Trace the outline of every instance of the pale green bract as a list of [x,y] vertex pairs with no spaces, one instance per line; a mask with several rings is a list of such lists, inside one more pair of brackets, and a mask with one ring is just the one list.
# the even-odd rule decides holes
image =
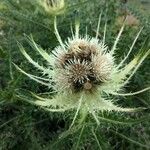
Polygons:
[[[22,53],[30,63],[45,75],[45,77],[40,77],[27,73],[20,68],[14,64],[18,70],[30,78],[37,82],[49,87],[53,89],[55,94],[50,98],[46,98],[33,94],[36,100],[34,101],[28,101],[31,103],[44,108],[49,111],[54,112],[63,112],[69,110],[75,110],[75,115],[72,122],[71,126],[73,125],[80,111],[80,113],[84,116],[91,114],[99,125],[98,112],[108,111],[109,112],[113,111],[120,112],[133,112],[144,108],[125,108],[118,106],[114,104],[115,99],[109,98],[109,95],[124,96],[128,96],[140,93],[150,89],[150,87],[144,89],[140,91],[133,93],[120,93],[118,92],[123,91],[123,87],[128,84],[130,80],[144,60],[149,54],[150,50],[148,50],[145,52],[141,51],[126,65],[126,60],[130,54],[142,30],[142,29],[138,32],[127,54],[122,61],[118,64],[114,64],[115,56],[115,51],[119,40],[124,28],[125,22],[119,32],[114,42],[114,45],[110,51],[105,44],[106,27],[104,31],[104,36],[102,42],[98,40],[98,35],[100,26],[101,18],[101,14],[98,22],[96,35],[94,38],[90,38],[87,34],[82,38],[79,34],[79,23],[76,22],[75,27],[75,35],[72,30],[72,38],[68,38],[68,42],[64,43],[61,38],[58,31],[55,17],[54,24],[55,34],[60,45],[53,50],[51,54],[49,54],[38,45],[34,42],[33,38],[27,38],[29,43],[48,63],[48,67],[41,66],[28,55],[25,50],[23,46],[19,43],[19,47]],[[59,56],[65,55],[68,51],[70,45],[81,41],[90,45],[90,46],[94,46],[96,50],[99,49],[98,55],[103,61],[100,62],[101,69],[97,68],[101,76],[97,77],[104,83],[96,86],[96,90],[89,92],[82,90],[75,92],[71,88],[71,86],[68,81],[68,76],[70,76],[68,70],[70,71],[69,65],[63,70],[57,68],[56,66],[56,62],[59,61]],[[74,61],[68,63],[71,64],[77,63],[86,67],[88,67],[86,62],[81,62],[78,60],[74,59]],[[91,84],[87,84],[85,88],[91,88]],[[63,76],[63,72],[66,68],[67,72]],[[93,59],[94,63],[98,61],[97,59]],[[80,82],[82,83],[82,79]],[[78,52],[78,50],[75,51]],[[102,64],[105,63],[105,65]]]

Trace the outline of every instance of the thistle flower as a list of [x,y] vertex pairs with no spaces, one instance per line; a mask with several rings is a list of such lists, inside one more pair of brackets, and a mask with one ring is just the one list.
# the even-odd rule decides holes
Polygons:
[[65,4],[64,0],[38,0],[38,3],[40,7],[41,5],[42,9],[44,9],[45,12],[51,15],[57,15],[63,12],[61,11],[64,11],[65,5]]
[[17,66],[15,65],[17,68],[19,70],[30,78],[48,87],[53,89],[55,94],[51,98],[47,98],[41,97],[35,94],[34,95],[36,99],[35,101],[29,101],[29,102],[42,107],[49,111],[54,112],[61,112],[69,110],[76,110],[72,125],[80,111],[84,117],[86,114],[90,114],[93,116],[97,123],[99,123],[98,117],[98,113],[105,111],[128,112],[132,112],[140,109],[138,108],[125,108],[118,106],[114,104],[115,99],[110,98],[110,95],[116,95],[125,96],[137,94],[145,91],[150,89],[149,87],[140,91],[133,93],[119,93],[123,91],[123,87],[128,84],[130,80],[144,60],[150,52],[150,50],[146,51],[140,51],[127,65],[125,62],[132,50],[134,45],[142,30],[139,31],[134,40],[127,54],[123,60],[118,64],[115,63],[115,51],[122,32],[124,28],[124,23],[118,34],[113,46],[110,50],[105,43],[106,24],[105,26],[104,35],[102,42],[98,38],[98,34],[100,26],[101,15],[100,15],[97,27],[96,37],[91,37],[87,35],[83,36],[79,35],[79,23],[75,23],[75,35],[72,31],[72,37],[68,38],[66,42],[63,42],[59,34],[55,18],[54,24],[55,34],[59,43],[59,45],[49,54],[45,51],[38,45],[34,41],[32,37],[27,37],[28,42],[35,50],[39,52],[44,59],[48,62],[48,67],[41,66],[30,57],[26,52],[22,45],[19,44],[19,47],[22,53],[27,59],[30,63],[44,74],[45,78],[36,76],[31,74],[27,73]]

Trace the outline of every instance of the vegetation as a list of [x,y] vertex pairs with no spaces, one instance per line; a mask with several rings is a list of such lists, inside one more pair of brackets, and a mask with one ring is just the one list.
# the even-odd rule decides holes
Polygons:
[[[32,35],[35,41],[44,49],[49,53],[59,44],[54,33],[54,16],[57,15],[58,27],[61,37],[65,40],[71,36],[71,26],[73,26],[76,19],[80,19],[81,28],[80,33],[84,35],[87,27],[89,36],[95,36],[99,15],[102,11],[102,20],[99,35],[100,40],[103,35],[106,18],[107,20],[106,42],[109,48],[111,48],[118,33],[123,23],[124,18],[128,15],[125,29],[118,44],[117,54],[118,62],[126,55],[136,35],[139,31],[141,27],[144,27],[138,39],[128,60],[128,62],[138,53],[141,48],[145,50],[150,49],[150,42],[149,38],[150,32],[150,14],[149,12],[150,2],[145,0],[137,4],[136,1],[128,2],[113,0],[66,0],[63,6],[58,9],[48,12],[38,4],[38,0],[0,0],[0,150],[23,150],[42,150],[68,150],[72,149],[81,150],[107,150],[111,149],[132,150],[136,149],[141,150],[150,149],[150,99],[150,92],[148,91],[132,96],[123,97],[118,96],[118,100],[116,104],[126,107],[143,107],[147,109],[136,112],[129,113],[101,112],[99,115],[100,124],[98,126],[94,120],[89,114],[84,124],[74,126],[69,130],[75,111],[68,111],[61,113],[56,112],[52,113],[25,101],[33,99],[31,92],[41,95],[47,92],[50,97],[51,89],[37,83],[25,76],[14,67],[13,62],[21,68],[33,74],[37,73],[22,55],[19,50],[17,42],[21,43],[30,55],[37,60],[39,64],[45,63],[33,49],[27,43],[25,35]],[[150,86],[150,54],[145,60],[134,76],[129,84],[124,88],[128,93],[141,90]],[[26,99],[21,99],[18,95],[23,95]]]

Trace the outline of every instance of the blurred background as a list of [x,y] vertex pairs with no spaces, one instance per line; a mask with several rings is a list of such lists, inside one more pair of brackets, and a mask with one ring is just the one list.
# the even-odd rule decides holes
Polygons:
[[[55,36],[54,31],[53,22],[54,16],[57,16],[58,24],[58,28],[61,36],[64,41],[71,36],[71,32],[70,27],[74,25],[75,19],[78,17],[81,23],[80,35],[84,35],[87,27],[89,36],[95,36],[99,15],[102,11],[102,21],[98,39],[102,39],[103,35],[105,21],[107,17],[106,43],[110,49],[121,27],[126,16],[127,17],[126,26],[119,43],[116,54],[118,59],[116,63],[120,61],[127,53],[137,33],[141,27],[145,27],[142,32],[136,43],[128,61],[130,61],[141,48],[149,50],[150,46],[150,42],[149,38],[150,34],[150,0],[78,0],[31,0],[0,0],[0,150],[67,150],[74,149],[77,142],[79,146],[76,149],[83,150],[143,150],[150,149],[150,92],[142,93],[138,95],[126,97],[118,97],[119,101],[115,102],[123,106],[134,107],[146,107],[147,109],[141,112],[133,113],[129,114],[109,113],[100,114],[107,119],[102,121],[98,128],[90,117],[86,129],[80,138],[80,140],[78,140],[80,132],[76,131],[67,132],[69,126],[72,120],[73,112],[57,113],[51,113],[46,111],[41,108],[32,105],[19,98],[16,94],[19,92],[23,94],[30,100],[30,91],[40,94],[48,92],[51,90],[31,80],[22,74],[13,66],[12,61],[28,72],[33,73],[38,72],[27,61],[21,54],[17,45],[18,40],[26,49],[29,54],[40,64],[45,63],[39,56],[27,43],[24,35],[32,35],[35,41],[45,49],[49,53],[59,44]],[[132,92],[140,90],[146,87],[150,86],[150,56],[148,56],[131,81],[124,89],[128,92]],[[91,127],[97,140],[94,139],[93,134],[88,132]]]

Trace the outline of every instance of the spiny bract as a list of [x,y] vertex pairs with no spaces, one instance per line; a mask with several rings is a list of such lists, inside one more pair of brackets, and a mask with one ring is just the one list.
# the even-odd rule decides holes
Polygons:
[[76,110],[75,116],[72,122],[74,122],[80,110],[83,113],[87,114],[89,113],[93,115],[94,119],[98,122],[97,116],[99,111],[110,111],[131,112],[136,110],[140,108],[123,108],[119,106],[114,105],[114,100],[108,95],[120,95],[124,96],[137,94],[144,91],[149,90],[149,88],[134,93],[120,94],[118,93],[129,81],[146,57],[150,52],[150,50],[144,52],[139,52],[134,58],[134,59],[127,64],[124,64],[130,53],[142,29],[138,33],[130,48],[128,53],[124,59],[118,64],[115,64],[115,52],[117,44],[122,33],[125,25],[122,26],[111,50],[105,45],[105,39],[106,27],[104,31],[104,36],[101,42],[98,38],[99,29],[100,25],[101,15],[100,15],[97,28],[96,36],[92,38],[87,35],[81,37],[79,34],[79,24],[80,23],[76,22],[75,27],[75,35],[72,30],[72,36],[64,44],[61,38],[57,29],[56,19],[55,17],[54,24],[55,34],[58,40],[60,45],[57,47],[49,54],[45,51],[38,45],[34,42],[33,38],[27,37],[29,43],[34,49],[38,51],[41,55],[48,63],[48,67],[44,67],[40,65],[31,58],[26,52],[22,45],[19,44],[20,49],[23,54],[28,60],[32,64],[41,71],[45,76],[45,78],[32,75],[27,73],[17,66],[15,65],[20,71],[32,79],[53,89],[55,94],[51,99],[45,98],[35,95],[37,100],[30,102],[39,106],[43,107],[48,110],[54,112],[59,112],[73,109]]

